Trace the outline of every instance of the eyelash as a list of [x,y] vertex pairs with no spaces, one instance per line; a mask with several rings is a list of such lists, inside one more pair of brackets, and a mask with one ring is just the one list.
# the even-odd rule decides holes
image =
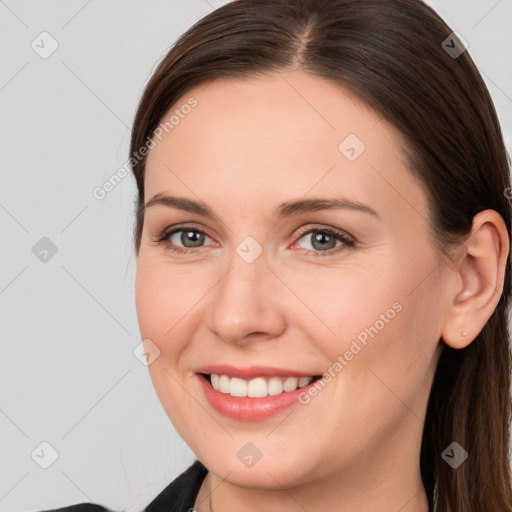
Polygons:
[[[332,227],[323,226],[308,229],[297,234],[297,241],[309,234],[317,232],[331,236],[343,243],[342,247],[337,247],[324,251],[304,249],[293,249],[308,253],[312,253],[313,256],[328,256],[336,254],[348,249],[356,247],[356,243],[355,239]],[[164,243],[167,249],[175,253],[184,254],[201,252],[203,247],[197,249],[177,247],[169,242],[170,237],[175,234],[184,231],[191,231],[205,235],[211,238],[205,231],[190,225],[188,226],[181,226],[179,229],[175,228],[171,230],[167,228],[156,234],[154,241],[156,244]]]

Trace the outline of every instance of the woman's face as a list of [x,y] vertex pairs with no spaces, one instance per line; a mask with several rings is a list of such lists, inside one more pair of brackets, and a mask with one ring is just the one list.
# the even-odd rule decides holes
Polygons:
[[[199,87],[184,95],[162,119],[163,124],[174,114],[176,118],[161,131],[148,156],[145,180],[145,204],[158,195],[186,199],[181,208],[157,202],[146,208],[136,277],[136,304],[141,334],[151,355],[150,374],[162,405],[180,435],[209,470],[240,485],[280,488],[346,473],[345,478],[364,477],[375,486],[385,466],[394,478],[410,478],[411,468],[419,471],[419,450],[426,405],[438,356],[443,311],[447,303],[441,266],[429,236],[426,195],[404,163],[398,132],[381,117],[338,86],[301,72],[282,72],[251,80],[223,79]],[[309,379],[293,380],[293,376],[327,376],[295,391],[279,391],[306,384]],[[201,373],[227,375],[217,378],[223,390],[214,390]],[[261,397],[236,397],[248,390]],[[155,242],[161,232],[168,233],[167,241]],[[372,468],[379,468],[379,476],[371,477]],[[191,208],[197,202],[206,210]]]

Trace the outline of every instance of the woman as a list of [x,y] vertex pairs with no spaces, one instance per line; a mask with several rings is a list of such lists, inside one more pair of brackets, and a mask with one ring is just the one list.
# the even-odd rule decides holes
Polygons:
[[199,460],[155,498],[146,511],[315,511],[491,512],[512,510],[509,452],[511,359],[507,318],[511,293],[509,167],[498,120],[490,96],[461,39],[427,6],[416,0],[237,0],[213,11],[182,35],[151,77],[138,107],[131,138],[131,162],[138,189],[134,242],[137,258],[136,302],[139,325],[147,351],[151,378],[167,415]]

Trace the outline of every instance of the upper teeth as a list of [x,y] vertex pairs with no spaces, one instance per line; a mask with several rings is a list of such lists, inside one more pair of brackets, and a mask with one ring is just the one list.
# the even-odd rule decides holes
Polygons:
[[244,397],[261,398],[270,395],[277,395],[286,392],[290,392],[308,385],[314,378],[310,376],[304,377],[272,377],[268,379],[264,377],[259,377],[248,381],[240,378],[235,377],[231,378],[225,375],[211,374],[211,382],[214,389],[226,394],[237,397]]

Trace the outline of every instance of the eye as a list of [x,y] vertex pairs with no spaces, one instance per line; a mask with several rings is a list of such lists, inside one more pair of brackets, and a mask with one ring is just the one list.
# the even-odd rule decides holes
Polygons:
[[[300,233],[300,240],[295,244],[299,244],[299,249],[303,249],[307,252],[312,252],[314,256],[325,255],[330,255],[345,250],[350,247],[355,247],[355,240],[342,232],[330,227],[320,227],[318,228],[310,229],[305,232]],[[301,245],[300,241],[304,239],[306,243]]]
[[169,250],[179,253],[196,252],[201,248],[207,239],[213,241],[205,232],[193,226],[185,226],[180,229],[174,229],[170,231],[165,230],[157,235],[154,241],[157,243],[164,243]]
[[206,238],[210,238],[206,234],[200,231],[196,230],[191,230],[187,229],[174,232],[169,238],[172,243],[176,245],[178,242],[187,248],[193,248],[200,247],[204,242]]

